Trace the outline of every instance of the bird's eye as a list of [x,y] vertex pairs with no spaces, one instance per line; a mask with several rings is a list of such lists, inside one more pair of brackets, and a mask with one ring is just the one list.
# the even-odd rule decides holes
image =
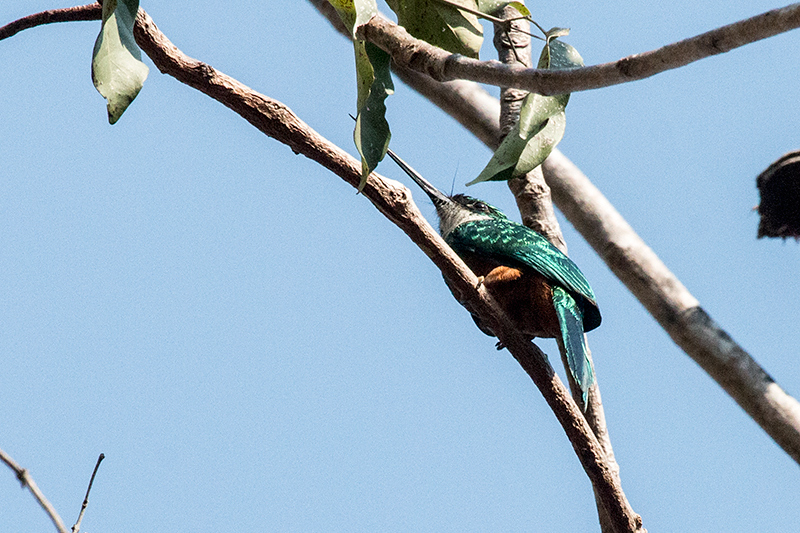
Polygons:
[[481,201],[476,201],[474,204],[474,208],[477,210],[484,212],[488,212],[489,210],[488,205]]

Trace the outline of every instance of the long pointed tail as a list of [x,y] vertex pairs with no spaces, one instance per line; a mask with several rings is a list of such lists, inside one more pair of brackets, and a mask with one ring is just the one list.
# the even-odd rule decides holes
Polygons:
[[581,390],[584,409],[585,407],[589,388],[594,384],[594,372],[587,351],[584,333],[582,312],[574,298],[566,291],[557,285],[553,290],[553,303],[558,317],[562,342],[558,343],[563,346],[566,353],[567,364],[572,375]]

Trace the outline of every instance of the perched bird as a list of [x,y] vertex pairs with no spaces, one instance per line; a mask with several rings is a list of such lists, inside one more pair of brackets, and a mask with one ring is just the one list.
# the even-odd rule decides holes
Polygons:
[[[601,322],[601,316],[591,287],[575,263],[540,234],[525,226],[511,221],[498,209],[480,200],[461,194],[447,196],[432,185],[389,149],[388,154],[422,189],[430,198],[436,209],[440,224],[440,232],[446,242],[465,262],[499,303],[518,331],[533,338],[555,338],[566,359],[570,372],[581,390],[584,407],[588,391],[594,381],[594,372],[588,356],[584,333],[597,328]],[[474,314],[476,325],[487,335],[497,336]]]

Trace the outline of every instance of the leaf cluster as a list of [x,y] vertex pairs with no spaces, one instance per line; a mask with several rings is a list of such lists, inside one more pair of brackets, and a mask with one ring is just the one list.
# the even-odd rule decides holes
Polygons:
[[[355,38],[355,31],[359,24],[366,23],[377,11],[375,0],[329,0],[353,36],[358,89],[356,122],[354,140],[362,159],[362,177],[359,190],[366,184],[367,177],[385,156],[391,136],[389,125],[385,117],[385,98],[394,91],[390,75],[388,55],[380,49]],[[511,22],[518,18],[502,19],[493,15],[508,6],[514,7],[520,14],[519,18],[530,19],[531,13],[522,2],[499,0],[388,0],[388,5],[397,14],[398,22],[413,36],[452,53],[477,58],[483,41],[483,31],[478,18],[490,20],[504,31],[511,31]],[[547,96],[531,93],[524,99],[517,124],[498,149],[482,172],[467,185],[487,181],[501,181],[524,175],[543,162],[563,136],[566,124],[565,109],[569,99],[569,94]],[[568,69],[584,66],[580,54],[571,46],[557,39],[568,34],[568,29],[554,28],[544,33],[544,46],[536,68],[543,69]]]

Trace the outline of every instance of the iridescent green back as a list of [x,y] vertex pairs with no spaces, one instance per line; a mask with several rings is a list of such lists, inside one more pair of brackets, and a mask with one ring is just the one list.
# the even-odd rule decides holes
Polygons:
[[445,236],[446,241],[457,254],[462,251],[475,253],[492,258],[505,265],[523,269],[531,269],[542,275],[549,281],[565,289],[575,296],[583,312],[584,331],[589,331],[599,326],[601,318],[592,289],[577,265],[540,234],[522,225],[506,219],[497,217],[488,219],[477,220],[458,226]]

